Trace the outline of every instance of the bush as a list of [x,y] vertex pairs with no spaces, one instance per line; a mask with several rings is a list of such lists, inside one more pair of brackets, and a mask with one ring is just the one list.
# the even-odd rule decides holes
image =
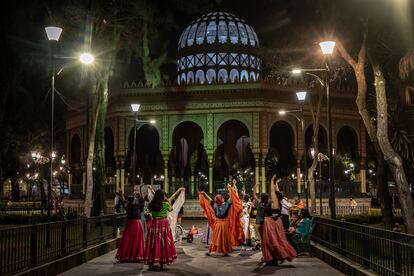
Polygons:
[[31,215],[7,214],[3,214],[1,215],[0,216],[0,225],[26,225],[42,223],[57,221],[61,220],[61,217],[56,215],[52,214],[49,221],[49,219],[47,215],[41,215],[37,214]]

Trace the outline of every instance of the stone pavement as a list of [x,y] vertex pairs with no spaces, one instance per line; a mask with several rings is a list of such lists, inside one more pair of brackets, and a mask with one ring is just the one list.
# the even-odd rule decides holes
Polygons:
[[[230,276],[265,275],[316,275],[320,276],[327,275],[344,275],[315,257],[298,257],[290,263],[286,262],[278,266],[267,266],[260,263],[261,255],[260,251],[243,251],[237,250],[229,257],[213,256],[209,257],[204,255],[207,251],[207,246],[201,243],[201,237],[196,237],[193,243],[185,243],[177,244],[178,260],[171,265],[165,267],[164,271],[148,271],[148,267],[140,263],[120,263],[114,259],[116,251],[113,251],[72,269],[61,274],[61,276],[87,276],[98,275],[102,276],[115,275],[226,275],[233,274]],[[200,229],[204,222],[187,222],[187,225],[195,224]]]

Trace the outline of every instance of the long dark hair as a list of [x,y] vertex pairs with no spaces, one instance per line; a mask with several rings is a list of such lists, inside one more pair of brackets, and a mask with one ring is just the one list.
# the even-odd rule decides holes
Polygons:
[[154,195],[154,196],[153,200],[149,203],[149,210],[153,212],[158,212],[162,210],[162,204],[165,200],[165,195],[163,190],[157,190]]
[[269,201],[269,195],[267,193],[263,193],[261,196],[261,202],[263,205],[267,205]]

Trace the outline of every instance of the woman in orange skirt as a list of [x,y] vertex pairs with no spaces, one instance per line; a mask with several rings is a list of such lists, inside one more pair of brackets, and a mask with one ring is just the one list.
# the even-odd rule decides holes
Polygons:
[[221,194],[215,196],[214,201],[214,207],[209,203],[213,201],[209,196],[203,192],[200,192],[199,198],[201,207],[202,207],[212,229],[213,234],[210,242],[209,251],[206,255],[210,256],[211,252],[214,252],[228,256],[228,254],[233,252],[232,246],[240,244],[239,240],[243,239],[243,232],[240,219],[240,216],[242,212],[242,204],[235,190],[234,190],[229,183],[227,186],[230,194],[230,201],[226,202]]

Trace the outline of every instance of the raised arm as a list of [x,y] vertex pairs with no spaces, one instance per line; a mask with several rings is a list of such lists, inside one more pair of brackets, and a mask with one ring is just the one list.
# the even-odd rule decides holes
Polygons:
[[207,197],[207,200],[211,201],[209,202],[213,201],[210,196],[209,196],[204,192],[203,191],[199,193],[204,196],[206,199]]
[[279,180],[274,180],[276,179],[276,175],[275,174],[272,178],[271,187],[271,202],[272,200],[271,208],[274,209],[280,209],[280,204],[278,199],[277,198],[276,193],[276,189],[278,181],[281,181],[278,179]]
[[186,188],[182,187],[180,188],[168,199],[169,201],[170,202],[178,196],[181,192],[185,190],[185,189]]

